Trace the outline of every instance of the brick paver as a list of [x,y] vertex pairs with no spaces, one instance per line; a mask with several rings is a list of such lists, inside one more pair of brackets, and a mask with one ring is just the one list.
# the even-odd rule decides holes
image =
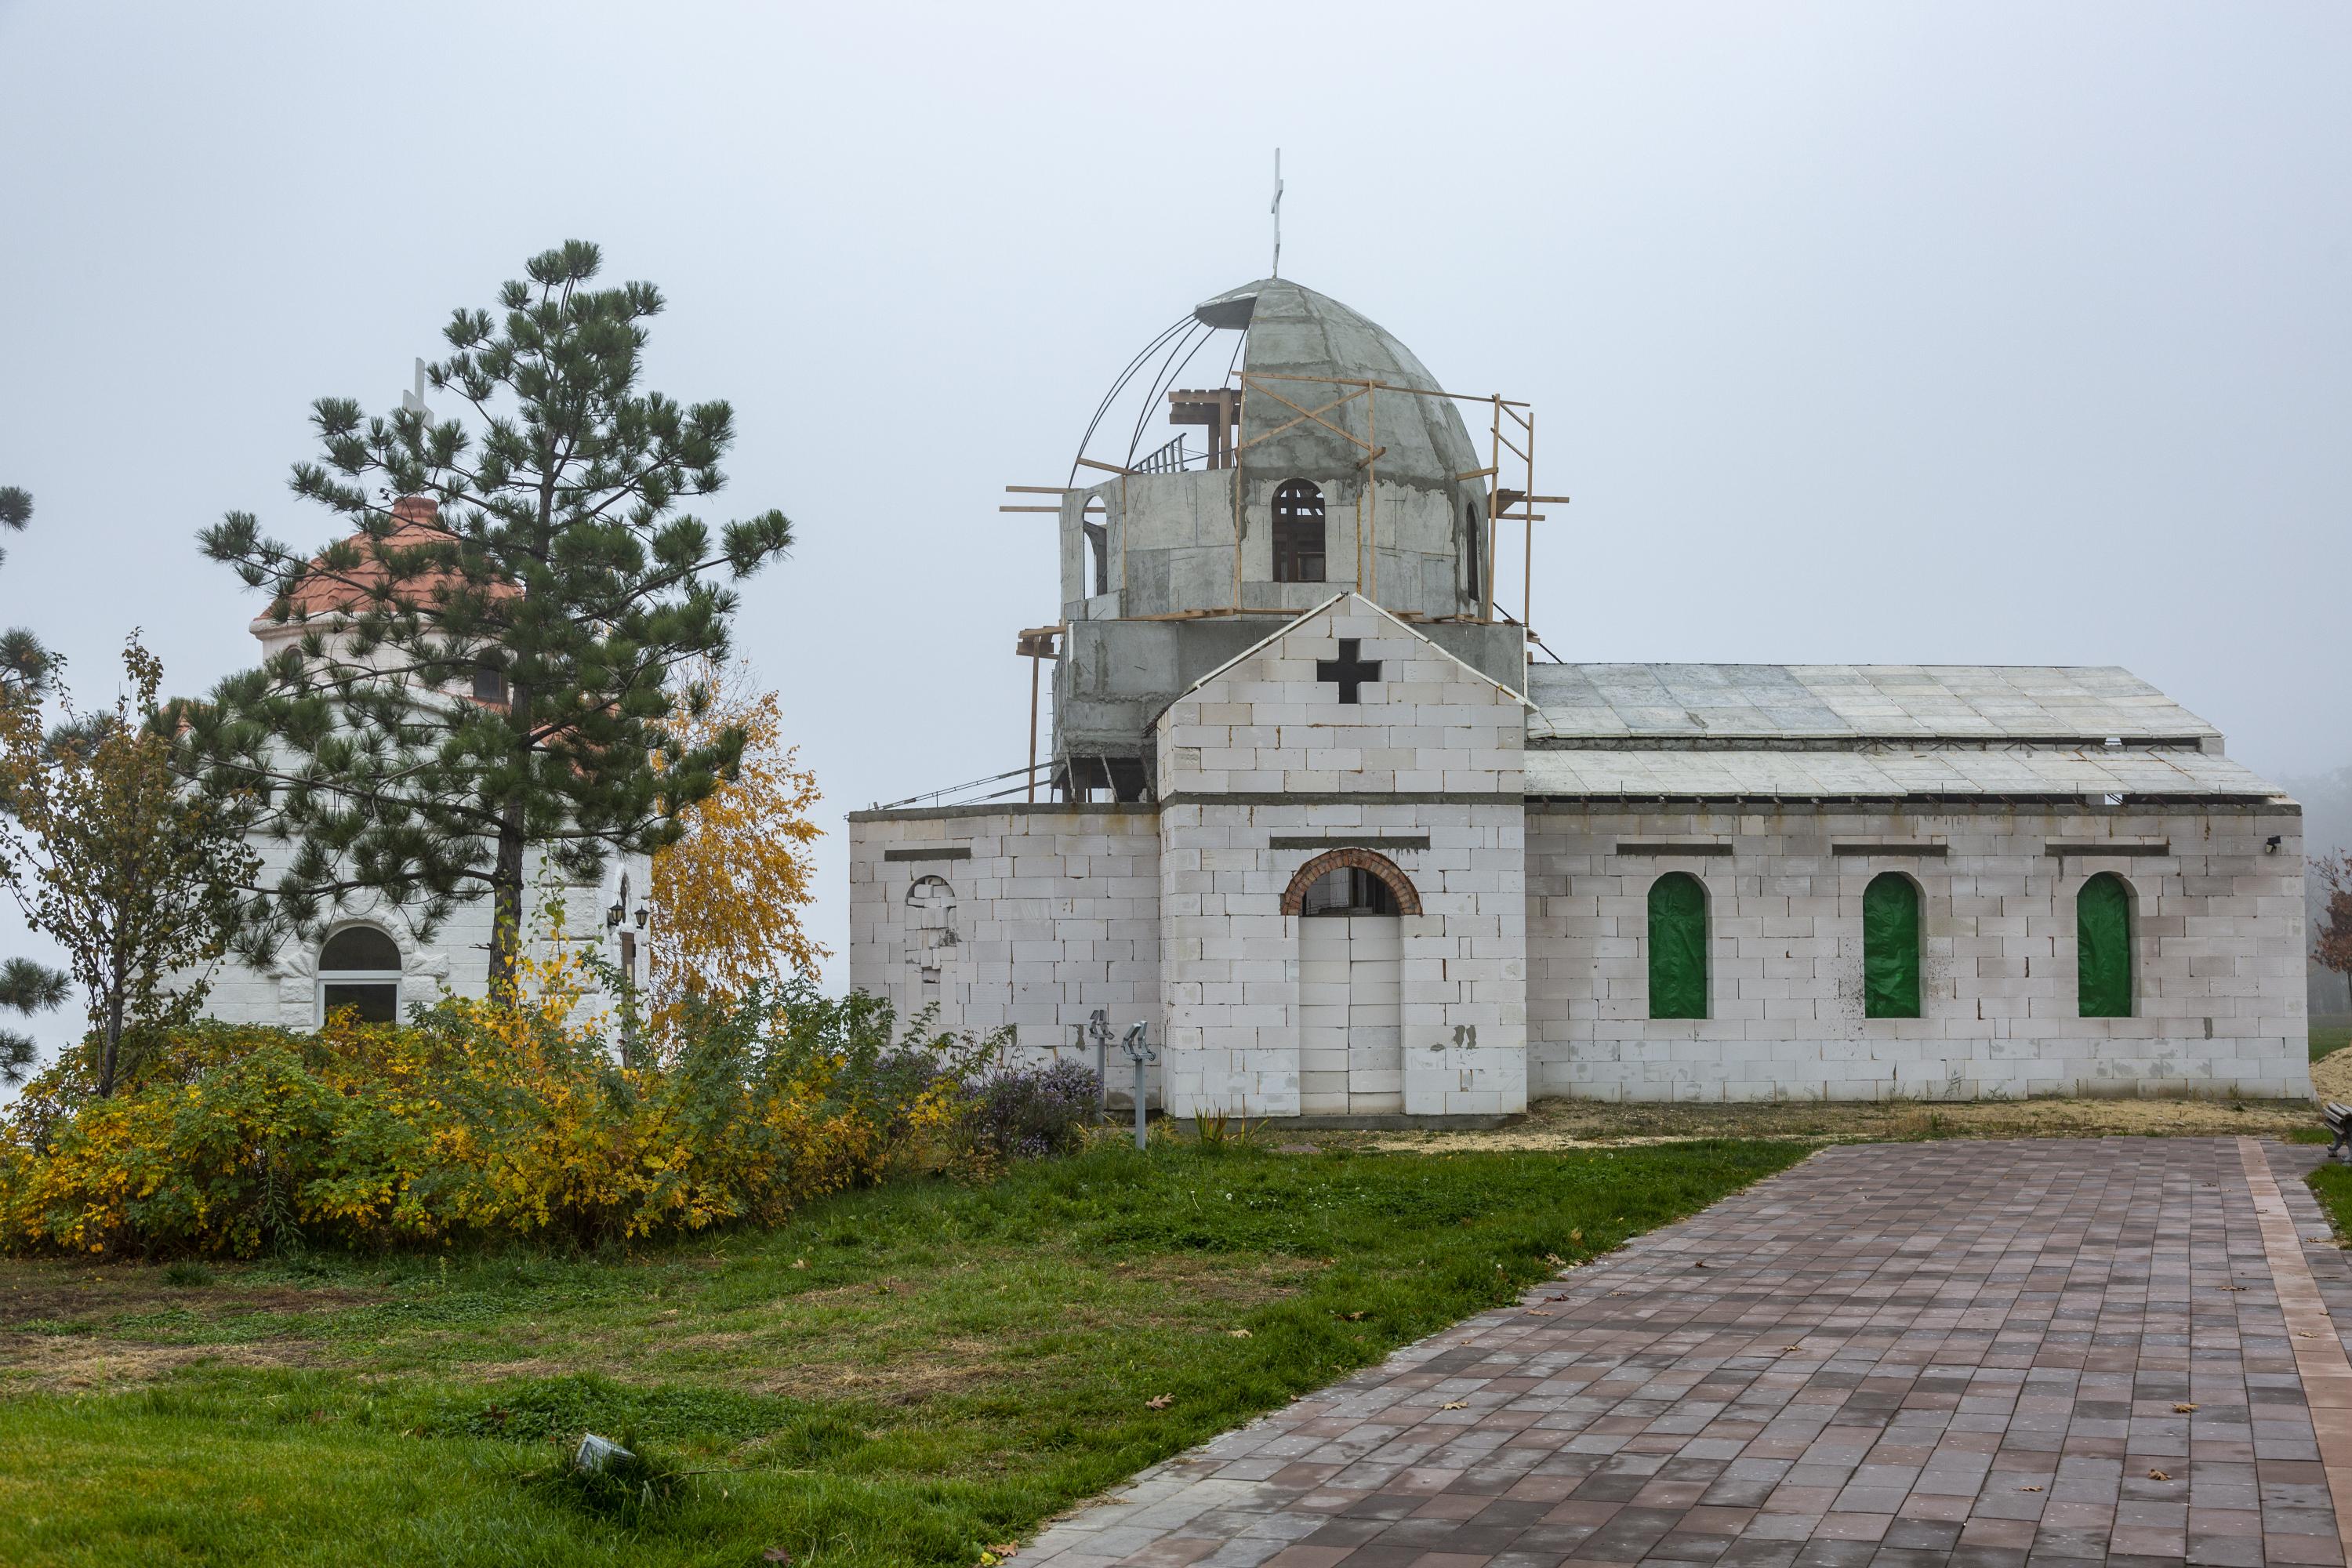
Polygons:
[[2352,1411],[2339,1427],[2336,1392],[2352,1386],[2334,1322],[2352,1322],[2352,1276],[2301,1179],[2316,1152],[2231,1140],[2116,1139],[1835,1147],[1735,1197],[1157,1468],[1047,1531],[1021,1560],[1072,1568],[1114,1563],[1335,1568],[1543,1568],[1566,1563],[1811,1565],[2345,1564],[2329,1481],[2352,1482]]

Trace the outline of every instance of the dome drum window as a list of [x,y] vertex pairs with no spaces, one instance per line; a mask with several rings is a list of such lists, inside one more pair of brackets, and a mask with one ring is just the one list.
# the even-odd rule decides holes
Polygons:
[[1276,582],[1321,583],[1326,580],[1326,524],[1324,498],[1319,489],[1310,482],[1296,479],[1284,482],[1275,492],[1273,506],[1273,577]]

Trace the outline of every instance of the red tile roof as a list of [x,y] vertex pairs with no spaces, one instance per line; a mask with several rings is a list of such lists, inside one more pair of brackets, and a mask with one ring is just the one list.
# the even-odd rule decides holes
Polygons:
[[[348,569],[327,569],[321,557],[312,559],[312,571],[296,586],[287,605],[297,618],[367,608],[372,601],[372,591],[386,581],[390,574],[377,555],[379,542],[362,531],[349,539],[362,558]],[[406,549],[451,541],[455,537],[437,521],[437,506],[430,498],[412,496],[399,499],[392,507],[393,527],[379,543],[384,549]],[[420,595],[427,604],[445,595],[449,586],[461,581],[455,573],[436,568],[406,579],[399,590],[402,595]],[[520,596],[523,589],[509,582],[495,582],[485,590],[493,597]]]

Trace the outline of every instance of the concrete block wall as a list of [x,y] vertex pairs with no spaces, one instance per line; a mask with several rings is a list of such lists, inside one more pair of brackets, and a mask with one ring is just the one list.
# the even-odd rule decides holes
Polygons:
[[[1903,814],[1793,805],[1769,811],[1540,805],[1530,807],[1527,840],[1531,1087],[1536,1094],[1634,1100],[1969,1098],[2042,1094],[2308,1094],[2304,986],[2301,815],[2292,806],[2185,805],[2168,810],[1984,805]],[[1701,1021],[1648,1018],[1646,888],[1674,869],[1697,875],[1710,894],[1710,1016]],[[1869,1020],[1863,1016],[1861,899],[1870,879],[1889,868],[1909,874],[1922,889],[1922,1018]],[[2076,1014],[2074,893],[2099,871],[2117,873],[2133,891],[2137,1009],[2130,1018],[2083,1018]],[[1832,854],[1832,844],[1940,842],[1945,854]],[[2167,854],[2049,855],[2051,841],[2102,840]],[[1730,856],[1676,856],[1620,850],[1662,841],[1729,845]]]
[[[1059,552],[1064,619],[1104,619],[1231,606],[1235,592],[1235,470],[1224,469],[1130,476],[1066,494],[1060,510]],[[1318,481],[1326,507],[1324,581],[1279,584],[1273,579],[1272,510],[1274,493],[1289,476],[1254,466],[1241,472],[1239,573],[1243,605],[1309,610],[1339,586],[1361,587],[1389,607],[1436,617],[1472,612],[1462,558],[1465,524],[1445,490],[1381,480],[1368,489],[1360,479]],[[1092,558],[1082,523],[1090,516],[1106,527],[1108,594],[1095,595]]]
[[[1318,921],[1281,913],[1283,895],[1301,868],[1328,847],[1373,847],[1410,879],[1423,912],[1399,916],[1399,1013],[1404,1076],[1399,1110],[1415,1114],[1492,1114],[1525,1109],[1525,851],[1518,803],[1391,803],[1370,798],[1359,803],[1178,802],[1162,806],[1162,979],[1171,1107],[1179,1116],[1219,1111],[1273,1116],[1341,1114],[1354,1110],[1346,1081],[1308,1081],[1301,1060],[1303,928]],[[1426,849],[1398,844],[1425,837]]]
[[[850,985],[890,999],[903,1020],[935,1006],[940,1028],[984,1034],[1010,1026],[1019,1051],[1032,1059],[1094,1054],[1075,1034],[1096,1008],[1104,1009],[1114,1030],[1146,1018],[1159,1045],[1160,837],[1151,807],[1052,804],[850,814]],[[940,918],[937,899],[909,900],[920,879],[943,880],[952,899],[951,943],[922,929]],[[1115,1089],[1126,1081],[1114,1043],[1111,1079]],[[924,953],[937,956],[936,983],[924,980]]]
[[[1492,681],[1364,599],[1350,594],[1206,679],[1169,707],[1157,724],[1158,792],[1163,800],[1189,795],[1286,794],[1290,795],[1434,794],[1517,800],[1523,787],[1524,701],[1517,693]],[[1359,659],[1381,662],[1381,679],[1360,686],[1357,705],[1341,704],[1338,685],[1318,678],[1318,662],[1337,659],[1342,639],[1357,641]]]
[[[1348,595],[1213,675],[1168,709],[1157,729],[1160,814],[1162,982],[1173,1110],[1284,1116],[1348,1110],[1344,1085],[1307,1083],[1300,1058],[1300,919],[1282,914],[1283,896],[1306,863],[1328,848],[1359,846],[1381,852],[1412,881],[1422,912],[1402,916],[1399,1004],[1404,1062],[1402,1109],[1415,1114],[1478,1114],[1521,1110],[1525,1102],[1525,852],[1520,800],[1523,702],[1359,596]],[[1334,683],[1318,679],[1316,661],[1338,658],[1341,638],[1356,639],[1359,658],[1381,660],[1381,677],[1344,705]]]

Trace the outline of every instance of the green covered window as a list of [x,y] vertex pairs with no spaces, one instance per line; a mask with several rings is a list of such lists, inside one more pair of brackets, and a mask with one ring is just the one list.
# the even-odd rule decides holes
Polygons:
[[1921,1016],[1919,906],[1917,887],[1905,875],[1891,872],[1880,875],[1868,885],[1864,895],[1864,990],[1866,1018],[1916,1018]]
[[2090,878],[2077,896],[2078,973],[2079,1015],[2087,1018],[2132,1016],[2134,996],[2130,891],[2122,879],[2110,872]]
[[1706,893],[1702,884],[1691,875],[1676,872],[1660,878],[1650,889],[1648,904],[1649,986],[1650,1017],[1663,1019],[1701,1019],[1707,1016]]

